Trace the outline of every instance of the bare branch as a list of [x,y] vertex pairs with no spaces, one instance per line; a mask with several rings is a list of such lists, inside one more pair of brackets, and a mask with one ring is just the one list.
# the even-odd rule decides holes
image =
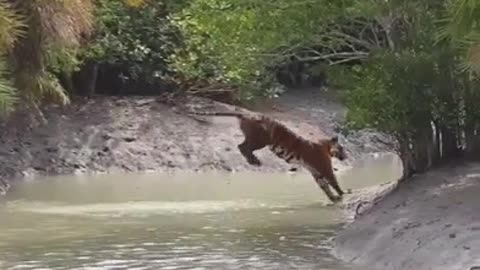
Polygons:
[[375,25],[372,23],[370,23],[369,28],[374,37],[375,42],[377,47],[380,47],[380,41],[378,37],[377,32],[375,28]]
[[319,56],[311,57],[300,57],[296,55],[295,56],[297,60],[302,61],[312,61],[325,60],[329,61],[329,60],[337,58],[350,59],[354,60],[368,57],[369,53],[365,52],[334,52],[336,53],[332,53]]
[[337,61],[329,61],[329,65],[331,66],[345,63],[357,60],[363,60],[367,58],[369,56],[367,55],[360,55],[357,57],[352,57]]
[[332,37],[339,37],[343,39],[344,40],[363,46],[366,48],[371,48],[371,44],[368,42],[364,40],[362,40],[351,35],[347,34],[343,32],[336,31],[332,31],[330,34],[334,36]]

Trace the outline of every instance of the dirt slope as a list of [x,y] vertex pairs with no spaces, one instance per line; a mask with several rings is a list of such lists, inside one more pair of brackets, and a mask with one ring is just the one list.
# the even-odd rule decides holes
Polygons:
[[[19,177],[41,174],[97,173],[117,171],[164,171],[187,170],[195,171],[212,169],[227,171],[249,170],[276,171],[287,170],[288,166],[265,149],[258,152],[259,158],[264,161],[264,166],[258,168],[247,164],[235,146],[243,140],[235,118],[209,118],[210,123],[201,123],[183,113],[184,109],[228,111],[238,109],[227,105],[200,98],[189,97],[179,101],[177,106],[163,103],[164,99],[158,98],[132,97],[124,98],[98,97],[88,100],[75,100],[71,106],[64,108],[45,108],[46,125],[29,128],[29,119],[20,115],[0,127],[0,175],[9,180]],[[277,102],[280,110],[268,112],[307,138],[317,138],[335,134],[334,129],[345,110],[340,105],[323,97],[321,90],[310,90],[290,93]],[[357,141],[359,137],[352,136],[352,141],[343,140],[352,155],[352,159],[361,153],[379,150],[383,145],[374,146],[369,138]]]
[[475,163],[452,166],[435,170],[424,175],[420,175],[400,187],[387,197],[367,214],[359,218],[340,233],[337,239],[336,253],[340,258],[358,265],[367,267],[372,270],[457,270],[480,269],[480,164]]

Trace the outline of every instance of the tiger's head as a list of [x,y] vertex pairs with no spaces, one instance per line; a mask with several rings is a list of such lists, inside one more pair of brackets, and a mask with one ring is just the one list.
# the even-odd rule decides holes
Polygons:
[[338,159],[341,161],[345,160],[347,157],[346,153],[343,146],[339,143],[338,138],[338,136],[334,136],[328,140],[330,156]]

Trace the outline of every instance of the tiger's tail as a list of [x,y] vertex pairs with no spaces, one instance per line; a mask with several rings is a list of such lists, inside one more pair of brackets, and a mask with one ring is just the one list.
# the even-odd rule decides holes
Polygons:
[[240,119],[245,117],[244,114],[237,112],[188,112],[188,114],[193,115],[213,116],[221,116],[232,117],[236,117]]

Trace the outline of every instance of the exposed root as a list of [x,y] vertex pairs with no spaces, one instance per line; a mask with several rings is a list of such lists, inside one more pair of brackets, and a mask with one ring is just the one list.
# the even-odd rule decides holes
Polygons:
[[[377,193],[373,199],[374,200],[362,200],[356,204],[354,215],[354,219],[357,219],[357,217],[360,217],[370,212],[373,208],[375,206],[385,198],[398,187],[399,182],[401,181],[399,179],[396,183],[383,190],[378,194]],[[365,209],[362,211],[360,210]]]

